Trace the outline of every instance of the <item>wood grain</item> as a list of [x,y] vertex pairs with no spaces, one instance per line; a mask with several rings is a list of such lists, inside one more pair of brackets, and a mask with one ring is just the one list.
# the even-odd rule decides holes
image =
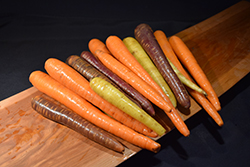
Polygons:
[[[46,119],[39,115],[31,108],[30,101],[32,97],[41,94],[36,88],[32,87],[28,89],[0,102],[0,123],[1,127],[0,130],[1,134],[0,139],[0,162],[1,166],[110,166],[116,166],[141,150],[139,148],[119,139],[128,148],[123,155],[107,149],[89,140],[77,133],[63,126]],[[177,36],[181,37],[191,50],[195,56],[211,82],[216,92],[219,96],[223,94],[246,75],[250,70],[250,2],[243,1],[235,5],[208,19],[198,24],[176,34]],[[190,109],[186,110],[179,108],[182,117],[185,121],[201,109],[192,99]],[[172,124],[165,114],[161,110],[157,109],[156,119],[166,127],[169,131],[174,128]]]

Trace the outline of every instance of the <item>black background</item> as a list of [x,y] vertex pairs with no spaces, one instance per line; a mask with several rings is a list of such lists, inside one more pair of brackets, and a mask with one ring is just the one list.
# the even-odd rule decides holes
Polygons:
[[[28,80],[29,74],[35,70],[40,70],[44,71],[43,66],[44,62],[50,57],[54,57],[59,59],[65,61],[67,57],[73,54],[79,55],[84,50],[88,50],[87,44],[90,39],[95,37],[103,41],[110,35],[116,35],[122,38],[129,36],[133,36],[133,30],[139,24],[144,22],[150,25],[153,30],[161,29],[169,36],[198,23],[233,5],[240,1],[234,0],[206,0],[202,1],[196,0],[186,1],[182,0],[168,1],[99,1],[91,1],[5,1],[7,2],[0,1],[0,54],[1,58],[0,63],[0,100],[5,99],[32,86]],[[184,137],[175,129],[157,141],[162,145],[161,151],[157,154],[144,150],[140,152],[120,165],[120,167],[131,166],[173,166],[211,167],[232,166],[250,166],[250,160],[249,155],[250,147],[250,125],[249,121],[250,117],[249,110],[250,89],[249,84],[250,77],[249,74],[231,89],[219,98],[223,107],[220,113],[226,124],[220,129],[203,110],[185,122],[192,133],[188,138]]]

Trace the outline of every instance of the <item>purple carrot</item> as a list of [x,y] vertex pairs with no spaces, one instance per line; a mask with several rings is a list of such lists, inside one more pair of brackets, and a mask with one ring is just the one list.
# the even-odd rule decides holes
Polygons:
[[170,65],[160,46],[156,40],[152,30],[150,26],[147,24],[142,23],[137,26],[134,31],[135,37],[150,57],[172,90],[179,104],[185,108],[189,108],[190,106],[190,98],[188,94],[186,89]]

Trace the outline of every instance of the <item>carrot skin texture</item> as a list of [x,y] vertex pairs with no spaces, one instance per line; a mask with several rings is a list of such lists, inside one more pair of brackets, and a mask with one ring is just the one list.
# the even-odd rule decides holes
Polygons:
[[157,134],[147,127],[138,121],[134,119],[107,101],[102,98],[92,90],[90,86],[88,81],[79,73],[65,63],[57,59],[53,58],[49,58],[45,63],[45,68],[49,75],[57,81],[69,89],[99,108],[106,113],[118,121],[123,123],[125,125],[139,132],[151,137],[155,137],[158,135]]
[[155,111],[152,104],[151,103],[148,99],[135,89],[122,79],[105,66],[101,61],[88,51],[83,51],[80,56],[82,58],[85,60],[101,72],[106,76],[112,81],[118,85],[122,90],[137,101],[139,102],[139,103],[145,111],[147,111],[151,116],[155,115]]
[[[119,86],[118,86],[110,80],[103,74],[95,68],[90,64],[80,57],[75,55],[72,55],[67,58],[66,63],[69,65],[81,74],[89,81],[93,78],[95,77],[99,77],[106,80],[111,83],[120,90]],[[142,106],[135,100],[130,97],[126,94],[125,95],[129,98],[140,107]]]
[[186,89],[177,76],[171,67],[155,38],[153,34],[153,32],[150,26],[146,24],[142,23],[137,26],[134,31],[135,37],[141,45],[151,58],[154,63],[174,93],[176,98],[180,105],[181,105],[185,108],[189,108],[191,104],[190,103],[190,99]]
[[75,93],[62,85],[45,73],[41,71],[34,71],[30,74],[29,79],[33,86],[37,88],[40,91],[44,93],[58,101],[84,118],[90,122],[103,129],[133,144],[145,149],[149,150],[153,152],[158,152],[161,146],[160,144],[145,136],[135,132],[135,131],[118,122],[106,115]]
[[180,38],[176,36],[173,36],[169,38],[170,45],[172,46],[172,47],[177,56],[186,68],[203,90],[205,90],[208,95],[207,96],[207,97],[212,104],[213,104],[217,111],[221,110],[221,108],[219,100],[211,84],[207,78],[205,74],[199,65],[192,53],[186,45]]
[[111,103],[131,116],[144,124],[154,131],[160,136],[162,136],[166,131],[161,125],[144,111],[137,106],[131,101],[121,92],[113,86],[108,82],[100,78],[96,77],[97,78],[92,79],[90,83],[90,87],[98,94],[103,98]]
[[59,123],[77,132],[95,142],[112,150],[122,153],[124,150],[124,146],[113,137],[105,131],[94,125],[74,112],[53,99],[44,94],[37,96],[32,99],[31,104],[33,109],[46,118],[53,121],[54,122]]
[[177,105],[176,99],[172,91],[160,73],[151,60],[148,56],[147,54],[135,38],[131,37],[127,37],[123,39],[123,42],[130,52],[137,60],[149,74],[154,80],[162,89],[167,96],[168,96],[174,107],[178,106]]
[[[221,117],[214,107],[207,99],[204,95],[194,90],[187,87],[187,89],[190,94],[204,109],[213,119],[219,126],[222,126],[224,124],[222,119]],[[165,54],[180,72],[188,79],[193,82],[194,82],[190,75],[187,73],[178,59],[171,46],[164,32],[160,30],[155,31],[155,33],[159,34],[156,36],[160,36],[162,38],[160,43],[163,45],[165,45],[164,49]]]

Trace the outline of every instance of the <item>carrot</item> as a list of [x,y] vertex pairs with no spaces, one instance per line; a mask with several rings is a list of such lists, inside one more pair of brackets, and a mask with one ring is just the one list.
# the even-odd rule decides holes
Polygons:
[[218,97],[215,92],[212,86],[202,69],[199,65],[192,53],[186,45],[180,38],[176,36],[172,36],[169,40],[170,44],[172,47],[177,56],[183,64],[187,69],[192,76],[201,88],[206,91],[207,95],[207,97],[209,100],[214,106],[217,111],[221,110],[220,102],[219,101]]
[[[72,55],[67,58],[66,63],[69,65],[81,74],[89,81],[93,78],[96,77],[101,77],[101,78],[106,80],[111,83],[121,91],[122,91],[119,87],[119,86],[114,83],[110,80],[103,74],[95,68],[90,64],[80,57],[75,55]],[[131,97],[126,94],[125,95],[129,98],[140,107],[141,107],[139,103]]]
[[105,100],[93,91],[90,86],[88,81],[79,73],[69,66],[63,62],[57,59],[53,58],[49,58],[45,63],[45,68],[49,75],[57,81],[66,87],[79,95],[112,117],[118,121],[121,122],[127,126],[139,132],[152,137],[156,137],[158,135],[157,134],[138,121],[137,121],[107,101]]
[[165,56],[158,43],[155,39],[153,32],[150,26],[146,24],[139,24],[135,29],[134,31],[135,37],[150,57],[164,78],[172,90],[179,104],[185,108],[189,108],[191,104],[190,103],[190,98],[187,91],[182,83],[178,77],[173,70]]
[[160,108],[165,111],[170,112],[172,108],[170,106],[152,87],[139,77],[132,71],[129,69],[124,65],[117,60],[111,55],[107,53],[97,50],[96,53],[97,56],[104,65],[108,68],[114,73],[116,74],[125,81],[133,87],[139,92],[143,95],[153,103]]
[[29,77],[30,82],[40,91],[44,93],[58,101],[78,114],[90,122],[114,135],[123,139],[135,145],[140,147],[154,152],[158,152],[160,148],[160,144],[149,138],[145,136],[138,133],[124,125],[116,121],[105,114],[92,105],[75,93],[62,85],[58,82],[45,73],[41,71],[33,71]]
[[167,96],[168,96],[174,107],[178,106],[177,105],[176,99],[172,91],[162,76],[159,71],[155,66],[144,50],[135,38],[131,37],[127,37],[123,39],[123,42],[127,48],[130,52],[142,66],[152,78],[161,88]]
[[[156,31],[155,31],[157,39],[162,47],[165,54],[180,72],[188,79],[193,82],[194,82],[193,80],[183,67],[182,65],[175,54],[170,44],[169,43],[165,34],[163,31],[158,30]],[[219,126],[221,126],[223,125],[223,121],[221,117],[214,107],[207,99],[204,95],[192,89],[188,88],[187,89],[191,95],[204,109],[215,121]]]
[[139,121],[143,123],[158,134],[160,136],[162,136],[166,131],[160,124],[143,110],[136,105],[121,92],[116,88],[108,82],[104,80],[101,78],[96,77],[90,81],[90,87],[99,95],[106,100],[126,113]]
[[94,38],[90,40],[88,44],[89,49],[92,54],[95,55],[95,51],[98,50],[102,50],[102,51],[110,54],[110,52],[106,46],[101,40]]
[[[83,51],[80,56],[101,72],[106,76],[112,81],[116,84],[127,94],[134,99],[141,105],[143,109],[151,115],[155,115],[155,111],[150,101],[126,82],[114,73],[111,71],[105,66],[104,66],[102,62],[92,54],[91,53],[87,51]],[[101,44],[105,45],[104,43]]]
[[101,145],[118,152],[123,152],[124,150],[124,146],[108,133],[102,129],[94,125],[74,112],[52,98],[44,94],[36,96],[31,100],[31,102],[32,108],[40,114],[46,118],[54,122],[59,123],[77,132],[91,140]]
[[[108,48],[112,54],[117,59],[123,64],[137,75],[154,89],[167,103],[165,104],[169,107],[168,108],[173,108],[173,106],[169,98],[163,91],[161,88],[152,78],[147,72],[136,59],[129,51],[123,42],[119,37],[115,36],[109,36],[106,41],[106,44]],[[168,109],[169,110],[165,110],[165,112],[170,112],[170,110]]]

